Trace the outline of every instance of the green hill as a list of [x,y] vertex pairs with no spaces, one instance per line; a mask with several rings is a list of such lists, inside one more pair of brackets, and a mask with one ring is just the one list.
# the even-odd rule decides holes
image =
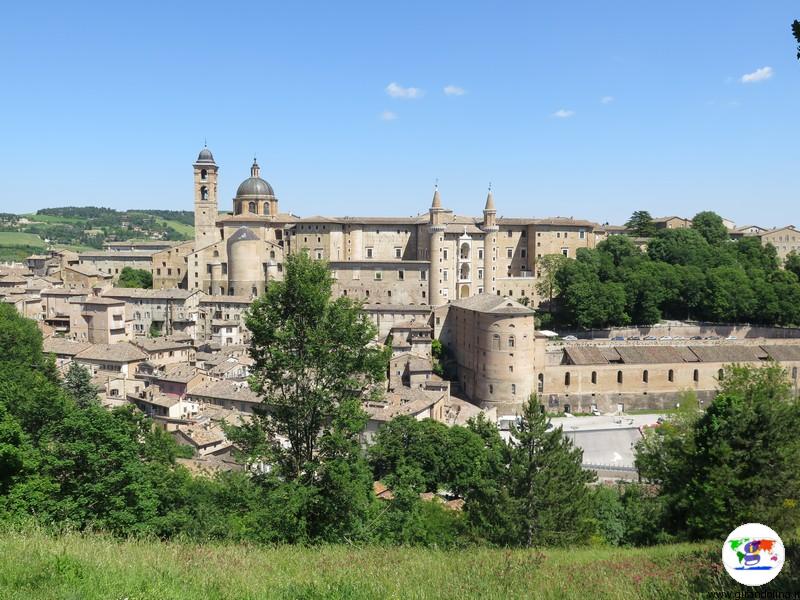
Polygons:
[[455,551],[415,548],[338,546],[309,547],[291,546],[268,547],[209,545],[138,541],[120,541],[105,536],[68,534],[56,538],[39,532],[25,533],[0,533],[0,597],[7,599],[71,598],[92,599],[176,599],[345,598],[350,599],[399,598],[574,598],[613,599],[698,597],[710,591],[739,590],[721,569],[717,545],[675,545],[641,549],[587,548],[583,549],[511,550],[472,548]]

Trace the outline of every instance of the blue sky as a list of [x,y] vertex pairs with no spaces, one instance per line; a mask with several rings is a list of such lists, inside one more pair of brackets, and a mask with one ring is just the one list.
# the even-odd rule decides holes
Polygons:
[[15,2],[6,4],[0,24],[0,211],[25,212],[47,206],[82,205],[192,209],[191,164],[206,139],[220,166],[220,207],[229,210],[238,183],[247,176],[254,153],[281,201],[281,209],[303,215],[411,215],[426,209],[438,177],[444,204],[462,214],[479,214],[491,180],[499,214],[509,216],[573,216],[618,224],[639,208],[658,216],[713,209],[741,224],[799,224],[798,199],[800,168],[800,69],[789,27],[800,7],[791,1],[551,2],[251,2]]

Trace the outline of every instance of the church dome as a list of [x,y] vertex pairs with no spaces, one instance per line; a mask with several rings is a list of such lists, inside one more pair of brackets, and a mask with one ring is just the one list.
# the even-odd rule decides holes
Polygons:
[[246,196],[261,197],[274,196],[274,192],[269,183],[259,177],[250,177],[242,182],[239,186],[236,193],[236,197],[242,197]]
[[210,150],[205,146],[200,152],[197,159],[197,163],[214,163],[214,159],[212,154]]
[[274,197],[274,191],[270,184],[259,176],[259,167],[255,159],[251,168],[251,176],[240,184],[236,193],[237,198],[245,197],[250,198],[261,198]]

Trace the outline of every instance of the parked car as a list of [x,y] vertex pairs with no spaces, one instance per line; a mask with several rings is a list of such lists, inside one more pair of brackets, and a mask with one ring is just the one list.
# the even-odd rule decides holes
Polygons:
[[656,336],[649,335],[644,337],[644,340],[649,341],[653,341],[657,340]]
[[709,336],[704,339],[708,340],[717,340],[721,339],[717,336]]
[[670,336],[663,336],[659,339],[662,341],[671,341],[674,339]]
[[736,340],[738,339],[737,336],[730,335],[726,338],[725,339],[729,341]]
[[623,336],[616,336],[612,338],[612,341],[624,341],[625,339],[625,337]]
[[689,338],[692,340],[702,340],[703,338],[702,336],[696,335]]
[[577,341],[578,338],[576,336],[572,335],[568,335],[563,338],[564,341]]
[[638,341],[641,339],[640,336],[631,336],[627,338],[630,341]]

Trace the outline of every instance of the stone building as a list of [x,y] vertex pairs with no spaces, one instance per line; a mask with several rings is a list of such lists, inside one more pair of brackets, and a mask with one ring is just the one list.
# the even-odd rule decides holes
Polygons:
[[487,294],[451,301],[441,327],[440,340],[457,365],[458,381],[467,397],[483,406],[503,408],[509,406],[518,406],[534,392],[535,373],[537,366],[535,358],[535,342],[534,311],[510,298]]
[[111,288],[103,293],[104,297],[125,301],[127,320],[131,322],[132,336],[147,336],[152,331],[160,335],[169,335],[179,333],[193,335],[201,294],[197,291],[178,289]]
[[785,227],[768,230],[755,234],[761,239],[762,245],[771,244],[775,247],[781,265],[785,262],[786,258],[791,252],[800,253],[800,232],[795,227],[790,225]]
[[97,250],[82,252],[78,255],[80,265],[93,267],[101,273],[109,275],[116,280],[121,272],[125,267],[150,271],[152,267],[152,257],[155,250],[123,250],[114,249],[110,250]]
[[280,211],[278,199],[271,185],[260,176],[260,167],[254,160],[249,177],[240,184],[232,203],[232,213],[219,216],[217,190],[219,169],[210,151],[204,147],[193,165],[196,233],[193,245],[186,244],[153,254],[154,287],[181,286],[186,273],[186,287],[211,295],[252,297],[262,294],[269,279],[281,279],[286,255],[304,251],[314,258],[328,261],[334,280],[334,294],[357,298],[373,305],[436,306],[482,293],[535,298],[536,258],[553,252],[573,257],[579,248],[591,248],[607,234],[595,223],[570,218],[528,219],[498,217],[493,195],[489,190],[481,217],[460,216],[443,206],[440,191],[435,189],[429,212],[409,217],[341,217],[319,216],[302,218]]
[[674,408],[685,391],[692,391],[702,401],[710,401],[716,393],[726,365],[737,364],[758,366],[774,362],[781,364],[786,370],[796,394],[800,361],[800,345],[767,343],[761,345],[719,344],[702,345],[636,346],[619,345],[600,347],[585,345],[570,345],[552,348],[540,362],[541,367],[537,369],[537,391],[543,404],[551,411],[586,412],[596,409],[602,412],[622,412],[631,408]]

